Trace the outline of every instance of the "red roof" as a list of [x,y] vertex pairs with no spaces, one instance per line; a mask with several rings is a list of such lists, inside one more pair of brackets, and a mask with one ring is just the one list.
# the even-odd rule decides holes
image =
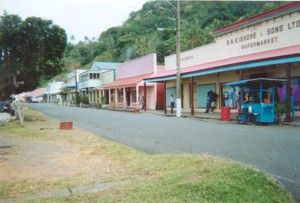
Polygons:
[[109,89],[110,88],[118,88],[123,87],[136,86],[139,82],[143,81],[146,78],[152,74],[150,73],[146,74],[131,77],[125,78],[123,78],[116,80],[115,81],[105,85],[103,88]]
[[[222,67],[230,65],[244,63],[267,59],[276,58],[292,55],[299,55],[300,53],[300,45],[296,45],[290,47],[282,48],[274,50],[266,51],[247,55],[239,56],[221,60],[205,63],[192,66],[184,68],[181,69],[181,74],[183,74],[195,72],[202,71],[215,68]],[[162,73],[153,74],[145,79],[149,79],[160,78],[176,75],[176,70],[168,70],[170,71],[160,72]]]
[[44,95],[46,90],[46,88],[40,88],[36,89],[32,91],[27,93],[26,96],[27,97],[39,97]]
[[241,20],[237,22],[221,28],[216,31],[216,33],[220,33],[231,29],[237,28],[242,25],[256,20],[259,19],[263,18],[268,17],[286,10],[295,7],[300,6],[300,2],[295,2],[285,5],[273,10],[259,14],[255,16]]

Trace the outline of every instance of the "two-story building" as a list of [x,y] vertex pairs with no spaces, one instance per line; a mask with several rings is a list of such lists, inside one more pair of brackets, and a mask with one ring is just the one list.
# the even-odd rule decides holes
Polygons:
[[89,103],[89,104],[93,106],[97,106],[101,103],[102,103],[101,99],[104,94],[102,87],[106,84],[111,82],[114,81],[115,77],[115,70],[118,64],[120,63],[108,62],[93,62],[93,63],[90,69],[84,72],[79,75],[79,89],[83,94],[84,95],[88,97]]
[[[282,78],[287,79],[287,84],[281,88],[277,88],[277,93],[282,102],[291,95],[294,95],[296,110],[300,110],[300,21],[300,2],[295,2],[278,8],[232,24],[219,29],[215,33],[215,39],[213,43],[182,52],[181,53],[181,81],[182,103],[183,111],[194,113],[195,112],[204,112],[206,107],[207,93],[210,90],[218,94],[217,105],[217,111],[225,104],[226,95],[229,93],[237,97],[238,91],[227,86],[224,86],[225,83],[244,79],[261,78]],[[165,71],[160,73],[154,74],[144,80],[151,83],[155,82],[165,84],[166,100],[165,106],[169,104],[170,93],[176,95],[176,55],[165,56]],[[233,100],[229,103],[231,108],[236,108],[237,99]]]
[[104,88],[108,93],[108,98],[109,108],[142,108],[143,104],[148,104],[144,107],[151,109],[156,109],[157,106],[162,106],[162,101],[156,96],[163,90],[155,83],[144,83],[144,78],[158,72],[157,63],[157,59],[156,54],[148,54],[148,55],[132,60],[120,64],[116,70],[116,79],[115,81],[104,86]]

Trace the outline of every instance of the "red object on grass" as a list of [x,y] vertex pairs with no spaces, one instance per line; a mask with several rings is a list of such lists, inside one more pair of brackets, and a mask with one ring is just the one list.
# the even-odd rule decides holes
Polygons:
[[60,122],[60,129],[65,130],[73,129],[73,122]]

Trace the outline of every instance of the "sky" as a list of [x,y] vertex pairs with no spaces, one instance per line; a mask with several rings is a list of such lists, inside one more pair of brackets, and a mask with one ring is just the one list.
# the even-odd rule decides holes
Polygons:
[[132,11],[136,11],[142,8],[142,5],[148,0],[0,0],[0,15],[3,15],[5,9],[10,14],[18,14],[23,20],[27,17],[32,16],[43,17],[41,18],[52,20],[54,24],[58,25],[65,29],[70,41],[71,34],[75,36],[75,41],[77,42],[84,39],[85,35],[91,39],[93,37],[98,38],[101,33],[111,27],[121,25],[129,16]]

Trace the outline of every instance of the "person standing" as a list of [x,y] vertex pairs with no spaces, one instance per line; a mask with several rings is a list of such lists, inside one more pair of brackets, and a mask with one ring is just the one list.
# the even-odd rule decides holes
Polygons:
[[209,113],[210,108],[211,110],[212,96],[212,91],[208,91],[207,94],[206,109],[205,113]]
[[171,113],[173,113],[174,108],[175,104],[174,97],[172,93],[170,99]]
[[216,107],[217,98],[217,94],[215,92],[211,91],[210,90],[211,94],[210,92],[211,96],[211,112],[215,112],[214,111]]

